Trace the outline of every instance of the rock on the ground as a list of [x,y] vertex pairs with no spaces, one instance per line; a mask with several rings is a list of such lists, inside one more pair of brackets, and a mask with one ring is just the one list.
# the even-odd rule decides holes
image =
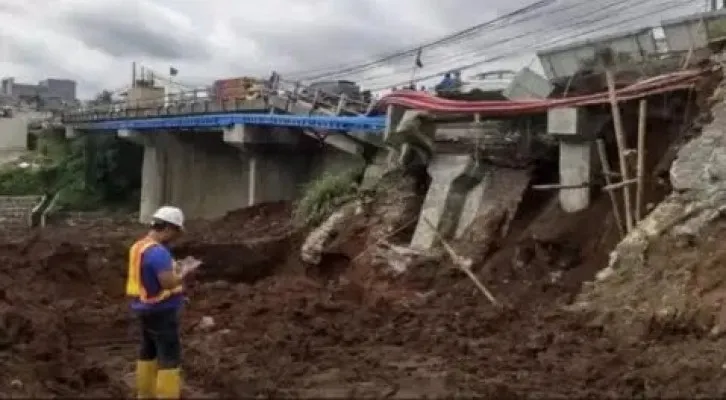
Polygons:
[[363,211],[362,210],[358,201],[353,201],[345,204],[332,214],[319,226],[310,233],[303,244],[301,250],[301,257],[304,262],[315,265],[320,263],[324,252],[329,243],[333,240],[340,229],[349,221],[351,217]]

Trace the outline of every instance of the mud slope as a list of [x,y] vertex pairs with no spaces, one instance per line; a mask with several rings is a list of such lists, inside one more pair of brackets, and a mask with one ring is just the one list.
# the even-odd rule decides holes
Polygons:
[[[498,398],[513,396],[613,397],[694,395],[709,396],[726,395],[722,368],[724,343],[677,331],[661,336],[655,328],[645,342],[630,344],[612,340],[597,326],[572,313],[564,313],[557,304],[569,301],[583,279],[589,279],[603,264],[607,245],[607,230],[593,228],[611,217],[599,198],[588,212],[558,218],[556,207],[544,206],[502,243],[489,263],[479,266],[478,273],[499,297],[514,307],[507,311],[495,311],[466,278],[446,264],[422,266],[396,279],[374,268],[369,273],[388,285],[378,287],[377,302],[366,298],[367,286],[350,284],[355,275],[342,274],[335,279],[320,279],[289,273],[272,275],[257,281],[198,276],[189,293],[190,302],[184,319],[186,392],[187,396],[281,396],[320,397],[363,396],[399,398],[477,395]],[[0,396],[129,396],[132,365],[135,356],[134,331],[122,294],[126,246],[144,230],[136,225],[78,223],[79,228],[48,229],[43,236],[2,244],[0,307]],[[190,251],[216,245],[245,245],[263,242],[268,232],[274,238],[285,235],[286,213],[257,217],[265,208],[251,214],[234,217],[220,223],[257,228],[231,234],[228,229],[190,228],[190,237],[178,247]],[[224,268],[249,268],[242,256],[234,260],[228,247],[218,261],[210,249],[206,258]],[[526,269],[517,260],[524,253],[530,254]],[[200,323],[205,315],[213,318],[213,325]],[[555,217],[560,222],[555,230],[549,222]],[[195,241],[196,231],[204,242]],[[362,293],[350,293],[356,286]]]

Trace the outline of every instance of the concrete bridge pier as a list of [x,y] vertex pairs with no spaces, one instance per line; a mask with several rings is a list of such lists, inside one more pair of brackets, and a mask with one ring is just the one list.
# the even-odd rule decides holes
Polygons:
[[118,130],[118,136],[144,146],[140,211],[140,220],[145,223],[157,207],[164,204],[172,204],[182,207],[189,218],[217,218],[232,210],[265,202],[294,200],[300,193],[303,186],[326,170],[339,170],[363,164],[362,157],[343,152],[321,144],[290,128],[236,125],[219,131],[146,131]]
[[119,130],[119,136],[144,146],[141,195],[139,211],[141,222],[147,222],[155,209],[164,204],[172,204],[182,207],[189,218],[213,218],[221,216],[231,210],[247,206],[249,201],[248,189],[249,183],[249,173],[238,150],[225,144],[221,139],[221,133],[205,132],[181,132],[159,131],[146,132]]
[[559,172],[561,185],[572,186],[572,188],[564,188],[559,190],[559,198],[562,209],[567,212],[576,212],[585,209],[590,205],[591,193],[590,185],[592,180],[593,166],[593,137],[586,110],[582,108],[567,107],[548,110],[548,133],[556,137],[559,141]]
[[296,197],[302,184],[306,183],[310,170],[314,163],[311,150],[314,150],[315,143],[300,133],[284,127],[266,127],[237,124],[231,127],[223,129],[223,142],[238,150],[248,173],[247,200],[246,206],[250,206],[264,202],[283,200],[290,200]]
[[483,170],[469,154],[435,154],[429,164],[428,171],[431,181],[410,246],[424,251],[436,246],[437,240],[436,230],[445,237],[455,233],[468,194],[481,180],[483,176]]

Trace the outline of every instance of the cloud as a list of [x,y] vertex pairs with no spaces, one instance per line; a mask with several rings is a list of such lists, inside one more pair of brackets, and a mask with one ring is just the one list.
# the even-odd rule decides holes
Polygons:
[[55,22],[59,32],[76,38],[89,48],[97,49],[117,58],[157,58],[173,61],[186,60],[197,61],[209,58],[211,49],[205,36],[195,29],[194,22],[191,16],[181,14],[152,2],[140,0],[107,0],[92,2],[74,0],[62,6]]
[[[131,61],[136,61],[163,73],[172,65],[180,71],[178,79],[191,84],[208,83],[217,78],[245,75],[267,76],[272,70],[282,72],[283,76],[312,71],[323,71],[363,63],[397,50],[412,48],[424,42],[489,19],[530,2],[530,0],[491,0],[476,2],[469,0],[267,0],[243,6],[235,0],[182,1],[176,0],[0,0],[0,71],[21,81],[33,82],[49,77],[64,77],[78,80],[80,95],[88,97],[105,88],[119,88],[129,84],[131,72]],[[508,51],[506,46],[515,50],[522,49],[537,36],[524,37],[518,42],[491,44],[524,29],[554,29],[567,23],[577,14],[550,13],[545,9],[526,22],[499,28],[480,37],[437,50],[424,52],[425,67],[420,76],[430,74]],[[412,57],[362,71],[349,77],[371,87],[391,85],[409,78],[414,61]],[[582,0],[553,0],[555,8],[585,2],[595,10],[601,3]],[[526,57],[520,55],[511,62],[522,63]]]

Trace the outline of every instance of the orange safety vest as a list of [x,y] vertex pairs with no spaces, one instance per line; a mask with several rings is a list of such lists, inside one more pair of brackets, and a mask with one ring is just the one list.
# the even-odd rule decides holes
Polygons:
[[155,296],[150,297],[147,293],[143,285],[141,277],[141,271],[142,257],[145,251],[158,243],[149,237],[146,237],[139,240],[132,245],[129,252],[128,275],[126,287],[126,292],[127,296],[138,298],[142,303],[153,304],[158,303],[174,295],[182,292],[183,288],[181,285],[171,290],[163,290]]

